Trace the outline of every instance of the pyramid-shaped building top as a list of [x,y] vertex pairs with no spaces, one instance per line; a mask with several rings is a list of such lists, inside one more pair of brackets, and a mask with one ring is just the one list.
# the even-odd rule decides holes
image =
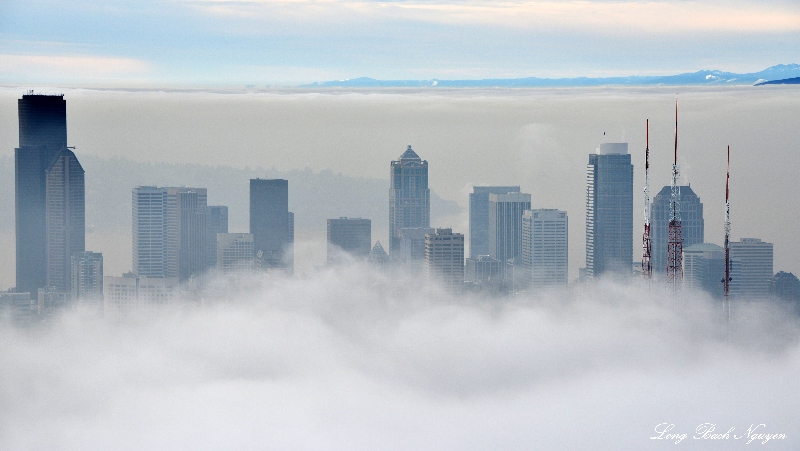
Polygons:
[[421,159],[412,149],[411,145],[408,145],[407,149],[399,158],[400,161],[414,160],[421,161]]

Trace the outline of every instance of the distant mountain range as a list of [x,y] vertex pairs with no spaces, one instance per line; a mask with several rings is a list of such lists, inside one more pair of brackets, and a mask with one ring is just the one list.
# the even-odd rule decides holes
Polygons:
[[756,83],[755,86],[774,84],[800,84],[800,77],[792,77],[794,78],[790,78],[777,80],[764,81]]
[[675,75],[655,76],[604,77],[594,78],[587,77],[569,78],[541,78],[533,77],[509,79],[453,80],[379,80],[365,77],[343,80],[320,82],[302,86],[305,87],[340,88],[391,88],[402,87],[425,88],[515,88],[538,87],[572,87],[618,85],[633,86],[658,86],[715,85],[748,85],[777,84],[779,80],[786,80],[786,83],[797,83],[789,81],[800,76],[800,64],[782,64],[773,66],[759,72],[742,74],[712,70],[706,70]]

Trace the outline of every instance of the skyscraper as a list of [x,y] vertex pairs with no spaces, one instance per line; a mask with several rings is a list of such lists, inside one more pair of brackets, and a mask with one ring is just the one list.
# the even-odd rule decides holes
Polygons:
[[525,210],[529,210],[531,206],[531,195],[524,193],[507,193],[503,194],[489,194],[489,256],[500,261],[503,269],[508,260],[519,257],[522,249],[522,218]]
[[522,220],[522,248],[521,261],[523,271],[531,289],[566,287],[568,283],[568,217],[566,212],[554,209],[535,209],[525,211]]
[[[668,229],[670,218],[670,208],[671,186],[664,186],[657,195],[653,198],[650,221],[651,227],[651,257],[652,271],[663,275],[666,271],[667,262]],[[703,205],[699,198],[693,191],[690,185],[680,187],[679,203],[682,226],[682,248],[686,248],[704,242],[704,230]]]
[[683,282],[685,287],[689,290],[704,291],[716,298],[722,299],[723,293],[723,286],[721,282],[724,277],[725,270],[724,249],[720,246],[709,243],[698,243],[687,247],[683,247],[683,261],[684,275]]
[[85,194],[84,171],[71,149],[63,148],[56,155],[46,171],[46,200],[45,211],[47,234],[46,240],[47,268],[47,287],[63,292],[71,291],[72,267],[71,259],[74,254],[85,251]]
[[361,259],[367,259],[371,249],[371,220],[359,218],[349,218],[343,217],[336,219],[327,219],[327,263],[332,264],[342,261],[342,253],[346,253],[353,257]]
[[207,206],[206,239],[207,243],[206,252],[206,267],[212,268],[217,266],[217,234],[222,233],[228,233],[228,206]]
[[407,149],[396,161],[392,161],[390,165],[390,216],[389,220],[390,246],[390,253],[394,253],[400,247],[400,239],[399,228],[411,228],[430,227],[430,191],[428,187],[428,162],[420,158],[409,145]]
[[16,234],[16,288],[18,292],[36,293],[51,282],[61,291],[69,290],[71,252],[84,251],[85,227],[83,170],[73,152],[67,148],[66,103],[62,95],[36,95],[31,92],[18,100],[19,129],[19,147],[15,149],[15,212]]
[[207,193],[205,188],[167,187],[141,186],[133,189],[132,195],[133,249],[132,257],[133,273],[140,277],[157,278],[178,278],[182,283],[193,276],[200,275],[207,267],[206,263]]
[[384,268],[388,263],[389,259],[387,254],[382,246],[378,240],[369,252],[368,261],[372,266],[380,268]]
[[254,266],[254,242],[253,235],[248,233],[217,233],[216,267],[219,272],[223,274],[238,273],[245,273],[252,270]]
[[399,243],[395,251],[391,254],[391,258],[394,264],[402,264],[408,271],[422,271],[424,264],[426,234],[435,234],[435,229],[428,227],[418,227],[416,228],[401,228],[396,231]]
[[424,261],[427,276],[429,280],[435,280],[443,284],[448,291],[457,293],[462,291],[464,282],[464,234],[455,233],[449,228],[437,228],[434,233],[425,235],[425,257]]
[[730,243],[730,254],[732,279],[730,283],[730,294],[732,298],[741,299],[764,299],[769,296],[770,286],[770,281],[773,276],[773,244],[762,241],[756,238],[743,238],[739,241]]
[[90,252],[80,252],[71,256],[72,282],[72,300],[78,302],[95,303],[102,304],[103,300],[103,258],[102,253]]
[[608,273],[617,273],[627,275],[631,273],[633,254],[633,169],[627,143],[601,143],[594,153],[589,155],[589,161],[587,168],[586,237],[586,274],[589,279]]
[[489,194],[520,193],[520,186],[473,186],[473,192],[469,194],[469,228],[470,258],[475,259],[482,255],[489,255],[490,251],[489,236]]
[[250,179],[250,231],[254,238],[254,250],[256,254],[256,266],[263,268],[282,269],[293,273],[294,214],[288,210],[288,181],[283,179]]

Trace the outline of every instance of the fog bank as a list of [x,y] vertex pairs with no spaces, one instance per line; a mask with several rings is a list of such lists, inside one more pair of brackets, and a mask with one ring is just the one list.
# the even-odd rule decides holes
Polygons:
[[702,297],[685,296],[686,308],[677,308],[660,287],[621,286],[608,283],[569,296],[556,294],[490,299],[446,294],[434,286],[421,287],[356,266],[322,271],[304,279],[253,279],[248,289],[206,301],[206,306],[166,309],[161,316],[113,323],[69,313],[27,331],[3,325],[0,339],[0,449],[656,449],[676,447],[672,441],[650,440],[658,423],[670,423],[690,436],[676,446],[685,449],[737,449],[745,446],[744,440],[692,440],[695,426],[709,422],[742,435],[751,424],[765,423],[767,432],[786,434],[788,438],[769,442],[770,449],[796,449],[800,443],[800,392],[796,383],[800,368],[799,330],[796,320],[764,303],[735,304],[730,339],[726,336],[717,305]]

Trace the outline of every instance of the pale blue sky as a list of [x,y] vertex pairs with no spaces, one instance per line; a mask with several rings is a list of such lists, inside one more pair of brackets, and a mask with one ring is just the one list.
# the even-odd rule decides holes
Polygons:
[[718,69],[739,72],[757,71],[775,64],[797,62],[800,45],[800,6],[794,1],[751,2],[743,1],[519,1],[515,2],[446,0],[379,2],[363,1],[159,0],[102,2],[98,1],[4,0],[0,5],[0,84],[80,85],[191,85],[290,84],[365,76],[384,79],[437,78],[542,77],[665,74],[704,69]]

